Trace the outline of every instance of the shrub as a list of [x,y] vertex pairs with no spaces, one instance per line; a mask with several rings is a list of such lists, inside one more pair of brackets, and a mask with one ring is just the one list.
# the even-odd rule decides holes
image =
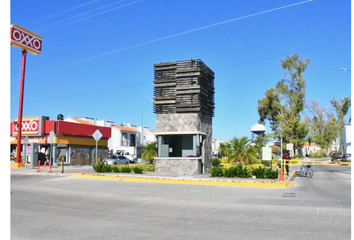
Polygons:
[[243,166],[241,164],[237,164],[239,165],[236,165],[235,173],[235,177],[240,177],[243,173]]
[[267,160],[265,160],[264,162],[263,160],[263,164],[265,167],[269,167],[271,165],[271,161]]
[[111,169],[114,173],[118,173],[120,170],[118,166],[117,165],[113,165],[112,164]]
[[155,172],[155,164],[144,163],[140,163],[138,164],[134,164],[134,166],[139,167],[141,167],[142,168],[144,172]]
[[266,178],[273,179],[277,179],[278,177],[278,170],[275,170],[275,171],[271,169],[265,169],[265,173],[264,173]]
[[219,158],[220,162],[221,163],[227,163],[228,162],[226,158],[222,157],[220,160]]
[[111,166],[112,165],[104,164],[103,164],[102,168],[102,172],[111,172],[112,171]]
[[240,175],[241,178],[248,178],[252,176],[252,173],[248,168],[244,167],[246,168],[242,168],[242,171]]
[[146,165],[142,166],[144,170],[144,171],[155,172],[155,164],[144,164]]
[[229,168],[225,168],[223,172],[223,176],[226,177],[231,178],[236,177],[236,168],[237,167],[233,166]]
[[258,168],[254,168],[252,172],[254,176],[256,176],[257,179],[264,179],[265,177],[265,169],[259,166]]
[[219,158],[213,158],[212,161],[212,166],[219,166],[221,162]]
[[254,162],[254,164],[262,164],[262,160],[260,159],[256,159]]
[[223,175],[223,167],[217,166],[213,167],[212,167],[209,172],[210,172],[212,178],[213,177],[222,177]]
[[133,172],[136,174],[141,174],[143,172],[143,168],[139,166],[136,166],[132,167]]
[[131,173],[131,170],[129,166],[120,166],[119,169],[120,172],[125,173]]
[[251,170],[255,169],[259,167],[264,168],[264,165],[262,164],[252,164],[254,165],[250,165],[248,166],[252,169]]
[[95,172],[102,172],[102,167],[105,165],[102,161],[101,163],[97,163],[92,165],[93,168]]

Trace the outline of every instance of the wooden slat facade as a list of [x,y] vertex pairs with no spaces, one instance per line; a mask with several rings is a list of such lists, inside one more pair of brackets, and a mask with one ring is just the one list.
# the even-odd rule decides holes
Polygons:
[[167,113],[201,113],[214,116],[214,95],[215,91],[214,86],[214,72],[199,59],[191,60],[172,62],[154,64],[154,113],[158,114]]

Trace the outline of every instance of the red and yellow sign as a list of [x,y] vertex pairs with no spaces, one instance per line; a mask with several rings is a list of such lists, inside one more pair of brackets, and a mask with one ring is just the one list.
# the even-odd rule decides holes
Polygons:
[[10,44],[25,50],[34,54],[39,54],[41,53],[42,45],[42,38],[39,36],[21,27],[14,24],[12,24],[10,28],[10,33],[11,39]]
[[[39,119],[40,118],[23,118],[22,121],[22,135],[37,135],[39,132],[41,123]],[[18,120],[17,118],[14,122],[13,127],[13,133],[17,135],[18,133]]]

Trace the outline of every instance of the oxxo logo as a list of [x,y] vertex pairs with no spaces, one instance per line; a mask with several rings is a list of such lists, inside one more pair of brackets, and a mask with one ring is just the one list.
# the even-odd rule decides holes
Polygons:
[[[39,120],[32,119],[30,120],[23,120],[22,123],[22,133],[38,133],[39,129]],[[14,132],[18,132],[18,129],[19,125],[17,121],[15,121],[14,124]]]
[[16,25],[12,25],[11,28],[11,44],[12,44],[18,47],[29,51],[35,54],[39,54],[41,52],[42,42],[41,38],[35,34],[32,33]]

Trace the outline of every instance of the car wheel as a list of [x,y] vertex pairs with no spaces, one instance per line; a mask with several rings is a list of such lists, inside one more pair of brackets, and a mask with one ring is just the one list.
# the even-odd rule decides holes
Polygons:
[[125,162],[125,165],[129,165],[128,161],[126,164]]

